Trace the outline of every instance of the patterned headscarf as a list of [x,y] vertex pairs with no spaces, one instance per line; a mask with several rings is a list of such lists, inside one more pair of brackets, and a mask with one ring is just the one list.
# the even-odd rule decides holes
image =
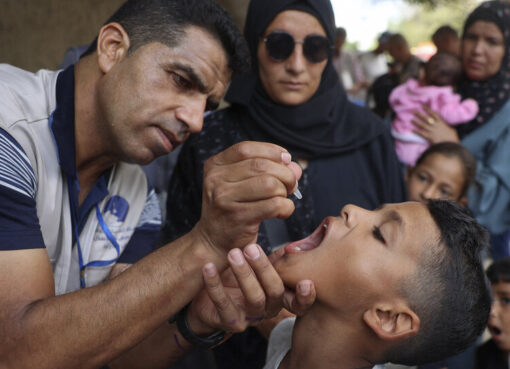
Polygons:
[[458,126],[458,131],[461,138],[468,134],[491,119],[493,115],[500,110],[510,97],[510,3],[499,1],[489,1],[483,3],[470,14],[465,23],[463,33],[464,38],[467,30],[476,22],[481,21],[490,22],[496,25],[501,31],[504,37],[505,54],[499,71],[494,75],[484,81],[473,81],[465,75],[459,85],[459,91],[464,98],[472,98],[476,100],[480,107],[478,115],[469,123]]

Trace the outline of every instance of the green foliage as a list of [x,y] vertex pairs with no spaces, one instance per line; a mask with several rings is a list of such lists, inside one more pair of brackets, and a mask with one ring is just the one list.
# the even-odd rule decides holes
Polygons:
[[391,23],[388,28],[392,31],[402,33],[406,38],[411,46],[416,46],[421,42],[431,41],[431,36],[438,27],[448,24],[458,31],[460,36],[465,20],[471,11],[479,4],[479,0],[405,0],[410,3],[421,4],[413,6],[412,14],[397,23]]

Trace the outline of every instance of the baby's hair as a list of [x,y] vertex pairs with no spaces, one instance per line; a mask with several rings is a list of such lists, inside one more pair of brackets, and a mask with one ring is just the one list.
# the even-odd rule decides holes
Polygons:
[[475,180],[477,162],[473,155],[465,148],[460,144],[452,142],[443,142],[437,144],[431,145],[418,159],[413,170],[414,170],[429,156],[433,154],[440,154],[450,158],[451,157],[457,157],[461,163],[464,175],[464,183],[460,194],[459,199],[465,196],[468,189]]
[[440,27],[433,33],[432,38],[432,40],[435,42],[439,41],[445,38],[450,37],[459,38],[457,31],[455,29],[448,25],[444,25]]
[[510,283],[510,257],[500,259],[492,263],[487,270],[487,274],[489,281],[493,284],[499,283],[501,282]]
[[456,55],[450,52],[442,51],[433,55],[425,65],[425,78],[428,85],[443,86],[455,86],[459,80],[462,74],[462,64],[460,58]]

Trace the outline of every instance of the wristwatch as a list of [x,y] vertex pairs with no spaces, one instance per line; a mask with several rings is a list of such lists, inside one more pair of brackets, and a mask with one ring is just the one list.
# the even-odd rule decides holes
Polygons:
[[222,330],[218,330],[210,335],[204,336],[195,334],[191,329],[188,322],[186,317],[188,308],[190,304],[188,304],[170,319],[169,322],[172,323],[176,322],[178,330],[185,339],[190,343],[196,347],[204,349],[208,349],[215,346],[224,340],[226,332]]

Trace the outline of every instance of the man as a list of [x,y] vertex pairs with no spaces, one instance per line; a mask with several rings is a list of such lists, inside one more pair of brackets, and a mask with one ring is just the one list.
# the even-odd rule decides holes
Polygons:
[[387,51],[389,38],[392,34],[385,30],[377,39],[378,43],[376,48],[370,51],[363,53],[359,56],[360,64],[364,75],[368,85],[372,84],[375,79],[380,76],[388,72],[388,64],[386,58],[385,52]]
[[[204,110],[217,106],[233,73],[242,69],[246,55],[243,41],[230,17],[211,0],[177,0],[157,1],[129,0],[105,23],[87,54],[74,66],[60,72],[42,71],[32,74],[7,65],[0,66],[0,251],[0,368],[97,368],[109,363],[111,368],[164,368],[188,350],[192,343],[211,345],[221,341],[222,335],[202,338],[217,329],[243,330],[248,317],[277,313],[282,302],[283,284],[265,256],[258,254],[255,245],[248,246],[243,254],[238,248],[254,243],[260,220],[291,215],[293,202],[285,196],[294,190],[301,171],[282,147],[257,143],[242,143],[212,158],[205,166],[203,216],[192,232],[148,255],[160,225],[158,205],[139,166],[127,163],[144,164],[172,151],[192,133],[201,130]],[[185,306],[200,290],[203,283],[202,272],[213,275],[227,267],[227,256],[246,269],[236,279],[244,297],[244,310],[227,297],[214,307],[209,301],[177,316],[178,329],[167,320]],[[247,316],[243,321],[233,324],[229,315]],[[297,306],[308,298],[308,292],[293,302]],[[217,269],[203,265],[213,261]]]
[[398,76],[399,84],[401,84],[412,78],[418,79],[423,62],[416,56],[411,53],[408,43],[404,36],[398,32],[390,36],[388,40],[388,52],[395,61],[393,68],[393,70]]
[[358,58],[354,53],[344,49],[344,45],[346,40],[347,34],[345,28],[341,27],[337,27],[335,35],[335,40],[333,58],[333,64],[339,76],[341,83],[351,100],[358,100],[361,104],[364,100],[364,92],[363,88],[366,87],[365,80]]

